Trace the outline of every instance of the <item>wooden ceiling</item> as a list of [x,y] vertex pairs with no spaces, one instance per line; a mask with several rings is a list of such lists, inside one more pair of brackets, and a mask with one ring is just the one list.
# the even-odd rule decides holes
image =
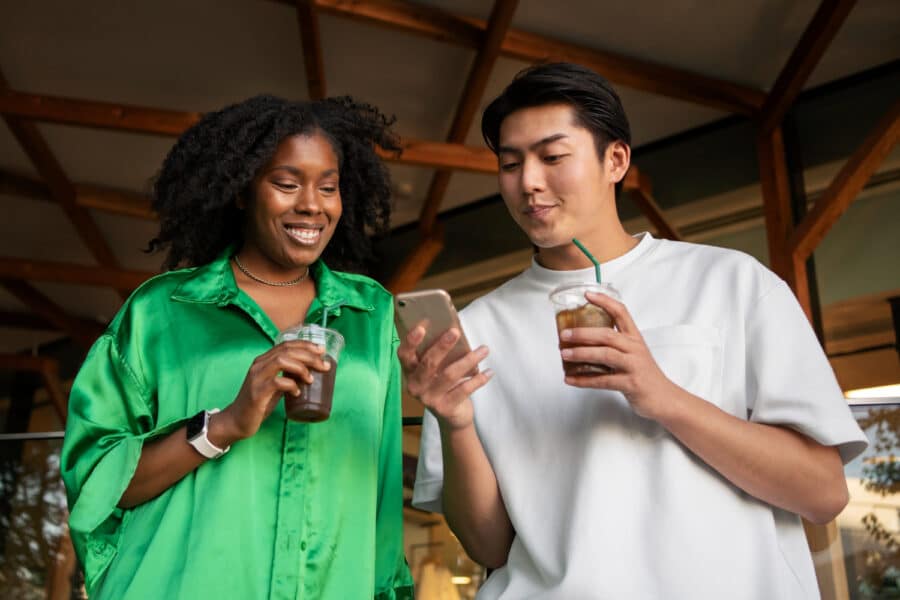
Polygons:
[[[210,1],[122,8],[112,1],[88,8],[57,2],[2,7],[0,38],[0,110],[10,135],[0,130],[0,197],[11,218],[0,246],[0,351],[10,352],[62,334],[87,346],[127,293],[154,272],[158,259],[139,254],[153,228],[144,182],[154,174],[171,140],[208,110],[261,91],[313,98],[348,92],[398,114],[404,152],[388,156],[395,180],[399,223],[417,219],[422,240],[387,284],[395,291],[413,287],[444,247],[438,213],[494,191],[495,157],[480,144],[476,123],[483,105],[526,63],[567,59],[593,67],[618,85],[635,128],[636,143],[651,141],[733,113],[756,119],[770,231],[780,232],[769,248],[783,258],[782,274],[789,276],[789,264],[800,264],[896,141],[897,111],[893,110],[835,183],[831,201],[793,233],[784,220],[784,186],[779,174],[779,123],[801,90],[900,56],[900,13],[895,2],[874,0],[859,5],[845,0],[786,2],[763,0],[695,11],[693,2],[604,4],[583,0],[559,3],[514,0],[439,2],[308,0]],[[676,239],[679,234],[653,200],[652,183],[635,165],[625,186],[660,234]]]

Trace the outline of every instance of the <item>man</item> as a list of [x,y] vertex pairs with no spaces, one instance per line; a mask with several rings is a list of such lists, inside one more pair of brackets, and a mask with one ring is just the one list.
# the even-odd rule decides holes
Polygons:
[[[437,367],[460,333],[450,329],[418,359],[415,348],[425,334],[421,325],[412,331],[399,349],[409,390],[427,406],[414,499],[417,506],[441,511],[473,559],[494,569],[478,598],[617,599],[818,599],[817,583],[799,516],[821,524],[835,518],[849,499],[841,465],[864,450],[867,441],[853,419],[816,338],[786,284],[753,259],[735,251],[626,234],[616,211],[615,190],[630,166],[630,128],[619,98],[604,78],[576,64],[550,64],[524,70],[486,110],[481,125],[488,146],[499,156],[499,188],[511,215],[538,249],[531,268],[463,310],[460,322],[475,350],[441,372]],[[563,282],[594,280],[592,264],[572,242],[575,237],[602,263],[602,278],[620,291],[622,302],[594,293],[586,298],[613,316],[617,328],[575,328],[559,334],[574,346],[561,352],[548,292]],[[613,373],[564,377],[561,359],[611,366]],[[479,362],[483,370],[473,378],[464,377]]]

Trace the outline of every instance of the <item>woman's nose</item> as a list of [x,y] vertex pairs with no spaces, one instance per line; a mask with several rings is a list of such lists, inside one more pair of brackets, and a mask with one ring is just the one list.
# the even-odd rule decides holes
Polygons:
[[294,207],[295,212],[303,214],[316,214],[322,211],[322,200],[315,186],[303,186],[297,195]]

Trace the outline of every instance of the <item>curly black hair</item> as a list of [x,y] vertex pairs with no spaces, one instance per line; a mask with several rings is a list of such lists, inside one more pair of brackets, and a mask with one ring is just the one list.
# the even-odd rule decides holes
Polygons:
[[150,242],[148,251],[168,251],[162,267],[167,270],[206,264],[214,259],[229,245],[243,243],[244,213],[238,208],[237,197],[249,199],[255,175],[272,157],[281,141],[290,136],[320,132],[330,141],[338,158],[343,212],[333,236],[322,255],[329,267],[343,270],[360,271],[372,257],[370,236],[387,230],[391,209],[391,188],[389,171],[377,154],[375,146],[391,151],[400,151],[398,138],[391,129],[395,119],[386,117],[376,108],[348,97],[330,98],[313,102],[295,102],[268,95],[259,95],[209,114],[182,134],[167,156],[153,184],[153,207],[160,219],[160,233]]

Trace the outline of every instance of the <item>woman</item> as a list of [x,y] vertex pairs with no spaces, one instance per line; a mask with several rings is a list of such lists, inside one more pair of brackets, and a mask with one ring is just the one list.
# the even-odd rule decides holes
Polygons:
[[[73,386],[61,467],[69,498],[71,536],[84,566],[90,598],[412,598],[411,580],[402,550],[401,424],[399,374],[390,295],[376,283],[363,276],[329,270],[325,263],[346,268],[362,263],[371,249],[365,232],[383,229],[389,217],[389,177],[373,146],[398,149],[389,121],[375,109],[344,98],[301,104],[261,95],[207,116],[180,137],[164,163],[154,188],[154,206],[160,217],[160,231],[150,248],[167,250],[166,273],[149,280],[131,296],[89,354]],[[320,348],[302,340],[273,345],[279,331],[300,322],[319,322],[327,309],[329,326],[341,332],[347,342],[339,361],[331,418],[319,423],[286,421],[281,396],[300,393],[297,380],[311,382],[311,372],[328,370]]]

